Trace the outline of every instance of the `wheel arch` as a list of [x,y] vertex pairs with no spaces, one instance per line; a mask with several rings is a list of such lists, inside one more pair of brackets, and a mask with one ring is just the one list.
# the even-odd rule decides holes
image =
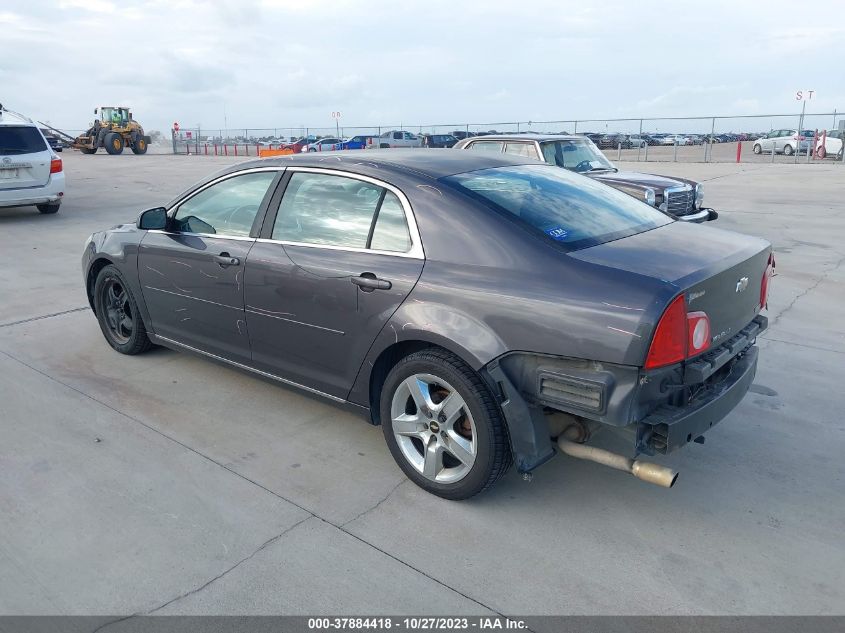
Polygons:
[[86,276],[86,292],[91,309],[96,313],[96,309],[94,299],[94,287],[97,277],[102,269],[108,265],[112,265],[115,263],[105,256],[100,255],[92,262],[88,269]]

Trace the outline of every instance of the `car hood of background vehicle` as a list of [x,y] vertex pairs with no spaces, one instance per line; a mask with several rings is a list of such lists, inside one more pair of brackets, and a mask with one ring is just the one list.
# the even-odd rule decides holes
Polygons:
[[733,232],[707,226],[675,221],[655,229],[628,237],[570,253],[571,257],[587,262],[643,275],[675,284],[682,288],[730,267],[766,248],[767,244],[764,240]]
[[674,187],[685,184],[690,184],[689,180],[671,178],[652,174],[624,171],[616,172],[600,172],[592,174],[588,174],[590,177],[613,186],[613,183],[621,183],[628,184],[644,188],[648,187],[660,191],[670,187]]

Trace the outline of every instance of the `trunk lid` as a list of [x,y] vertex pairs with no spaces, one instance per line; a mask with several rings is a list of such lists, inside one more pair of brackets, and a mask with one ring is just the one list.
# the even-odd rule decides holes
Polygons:
[[[633,236],[570,253],[572,257],[588,262],[635,273],[663,281],[685,294],[688,312],[704,311],[709,318],[711,346],[724,342],[748,324],[759,312],[761,282],[767,266],[771,245],[764,240],[710,227],[680,222],[673,223]],[[668,303],[679,292],[674,292],[666,302],[655,307],[653,328]]]
[[0,190],[39,187],[46,185],[49,179],[51,162],[53,155],[40,131],[37,127],[29,125],[0,125]]

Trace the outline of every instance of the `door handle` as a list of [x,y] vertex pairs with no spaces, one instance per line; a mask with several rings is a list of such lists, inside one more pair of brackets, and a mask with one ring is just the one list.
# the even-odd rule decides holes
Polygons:
[[392,288],[391,282],[389,281],[377,278],[373,273],[364,272],[360,276],[351,278],[352,283],[360,287],[363,292],[371,292],[378,289],[383,290],[388,290]]
[[236,266],[240,265],[241,262],[239,258],[235,257],[231,257],[228,252],[224,252],[214,257],[214,259],[221,267]]

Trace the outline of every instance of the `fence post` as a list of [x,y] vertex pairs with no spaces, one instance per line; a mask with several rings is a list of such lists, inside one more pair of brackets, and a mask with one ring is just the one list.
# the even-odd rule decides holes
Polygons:
[[674,153],[673,162],[677,162],[677,152],[679,143],[678,143],[677,139],[676,139],[673,145],[674,145]]
[[577,134],[578,120],[574,121],[574,127],[573,134]]
[[771,163],[774,164],[775,160],[775,150],[774,141],[772,145],[771,158]]
[[620,141],[618,144],[617,161],[621,161],[622,142]]
[[[709,150],[710,158],[712,160],[712,151],[713,139],[715,132],[715,117],[713,117],[711,121],[711,128],[710,143],[708,143],[710,146]],[[707,155],[707,151],[705,151],[705,162],[708,162]]]
[[649,145],[647,142],[645,146],[644,158],[644,162],[647,162],[648,160],[648,151]]

